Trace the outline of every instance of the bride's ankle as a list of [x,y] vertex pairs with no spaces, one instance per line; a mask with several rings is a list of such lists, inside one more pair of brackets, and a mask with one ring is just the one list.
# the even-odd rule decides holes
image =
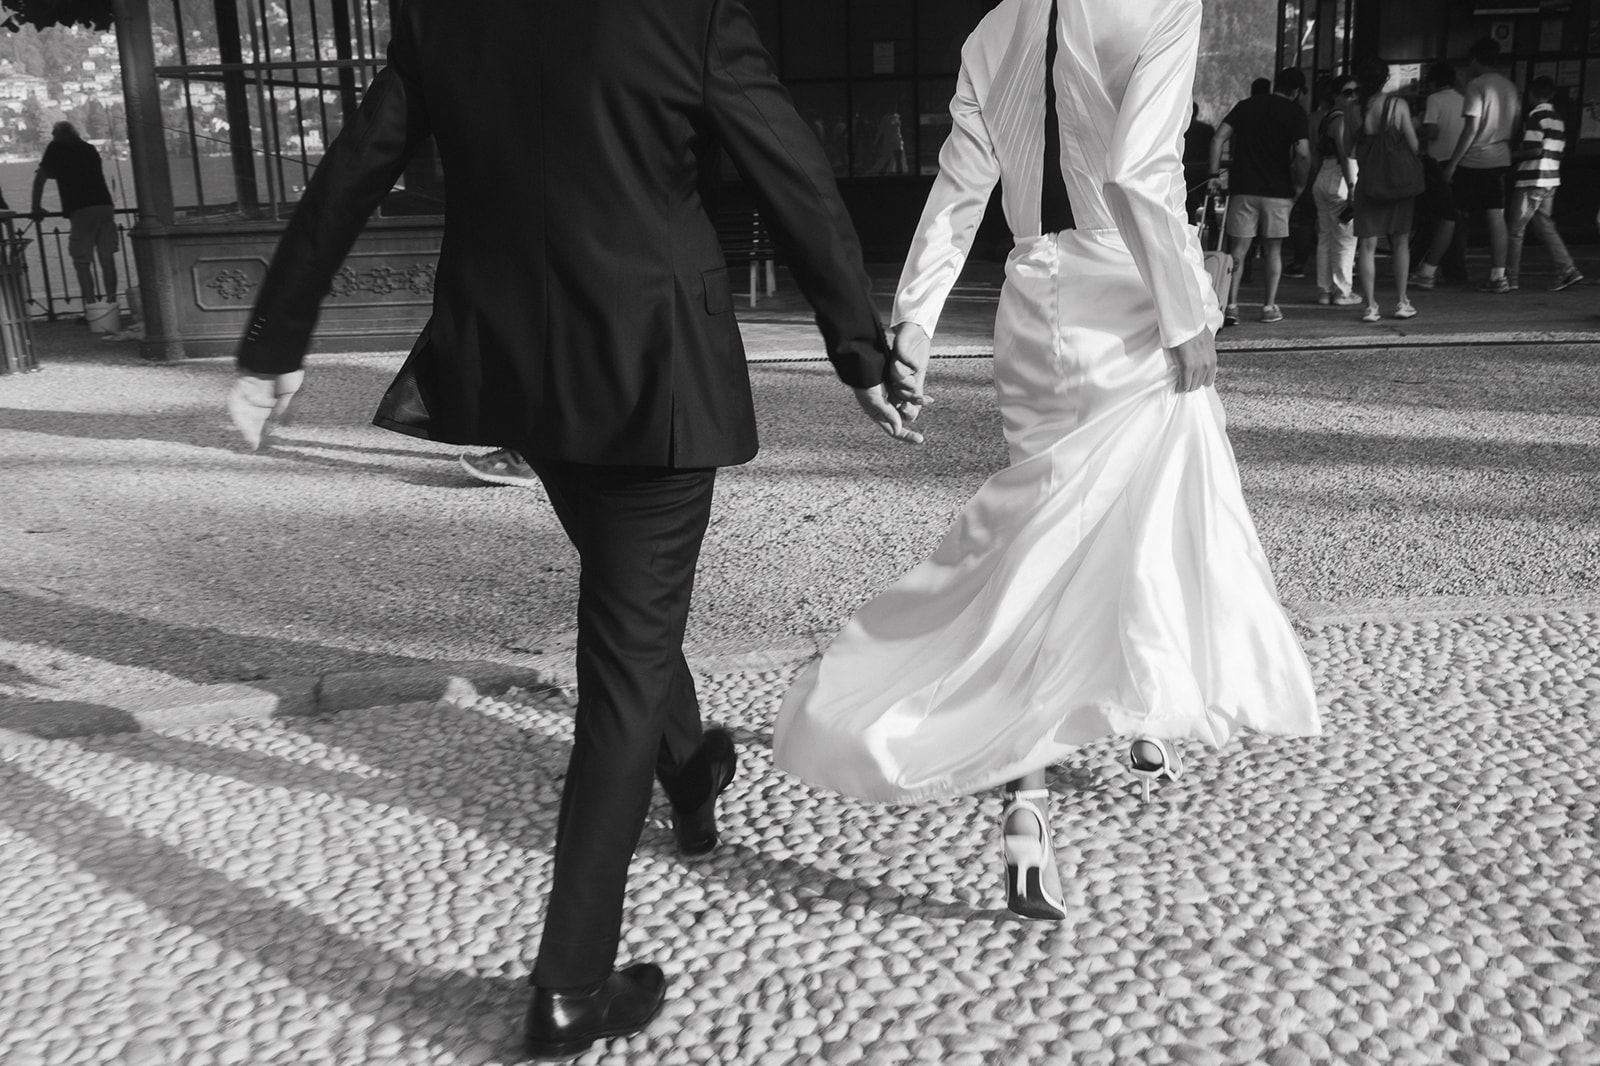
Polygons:
[[1014,789],[1009,787],[1004,791],[1003,822],[1003,832],[1015,835],[1035,836],[1040,835],[1048,837],[1050,812],[1049,793],[1043,789]]

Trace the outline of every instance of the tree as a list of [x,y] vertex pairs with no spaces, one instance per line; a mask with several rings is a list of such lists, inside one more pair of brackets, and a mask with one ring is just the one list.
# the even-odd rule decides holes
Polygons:
[[111,136],[112,132],[106,107],[97,99],[91,98],[83,108],[82,125],[85,138],[99,140]]
[[11,34],[0,34],[0,51],[10,60],[17,71],[30,75],[41,77],[47,72],[39,32],[30,26],[25,26]]
[[31,148],[41,144],[48,138],[47,118],[37,98],[29,97],[23,103],[21,116],[18,121],[19,141]]
[[110,29],[114,20],[111,0],[0,0],[0,25],[14,32],[26,25],[42,28],[57,25],[82,25],[101,30]]

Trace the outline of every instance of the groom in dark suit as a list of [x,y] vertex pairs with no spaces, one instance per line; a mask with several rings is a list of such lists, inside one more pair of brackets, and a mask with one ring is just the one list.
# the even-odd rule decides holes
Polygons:
[[387,64],[319,166],[275,253],[242,345],[230,411],[252,442],[296,390],[320,302],[364,222],[429,135],[436,137],[449,196],[432,318],[382,402],[375,424],[440,442],[515,448],[532,464],[581,559],[577,659],[579,695],[574,746],[561,804],[554,868],[528,1021],[528,1051],[538,1057],[569,1057],[599,1038],[638,1031],[662,1005],[665,975],[648,962],[615,969],[628,867],[658,777],[670,802],[678,845],[686,859],[708,855],[717,843],[715,803],[735,773],[736,751],[725,731],[703,730],[682,640],[717,467],[749,461],[757,447],[752,397],[726,269],[705,199],[725,151],[751,187],[801,288],[814,306],[829,359],[868,415],[895,438],[910,441],[919,380],[893,361],[870,297],[857,240],[819,143],[791,105],[741,0],[409,0],[396,18]]

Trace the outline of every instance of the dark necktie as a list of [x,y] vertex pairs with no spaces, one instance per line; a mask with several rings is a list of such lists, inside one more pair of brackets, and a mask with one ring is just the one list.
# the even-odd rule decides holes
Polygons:
[[1076,228],[1069,196],[1061,172],[1060,138],[1053,70],[1057,49],[1057,0],[1051,0],[1046,53],[1045,87],[1046,121],[1041,198],[1041,230],[1045,235]]

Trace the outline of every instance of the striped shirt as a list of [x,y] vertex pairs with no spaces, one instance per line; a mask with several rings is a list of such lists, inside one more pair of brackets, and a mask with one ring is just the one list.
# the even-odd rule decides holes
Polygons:
[[1538,150],[1538,156],[1519,161],[1516,168],[1515,188],[1554,188],[1560,185],[1559,171],[1565,146],[1565,123],[1553,106],[1546,101],[1535,106],[1528,115],[1524,130],[1522,150]]

